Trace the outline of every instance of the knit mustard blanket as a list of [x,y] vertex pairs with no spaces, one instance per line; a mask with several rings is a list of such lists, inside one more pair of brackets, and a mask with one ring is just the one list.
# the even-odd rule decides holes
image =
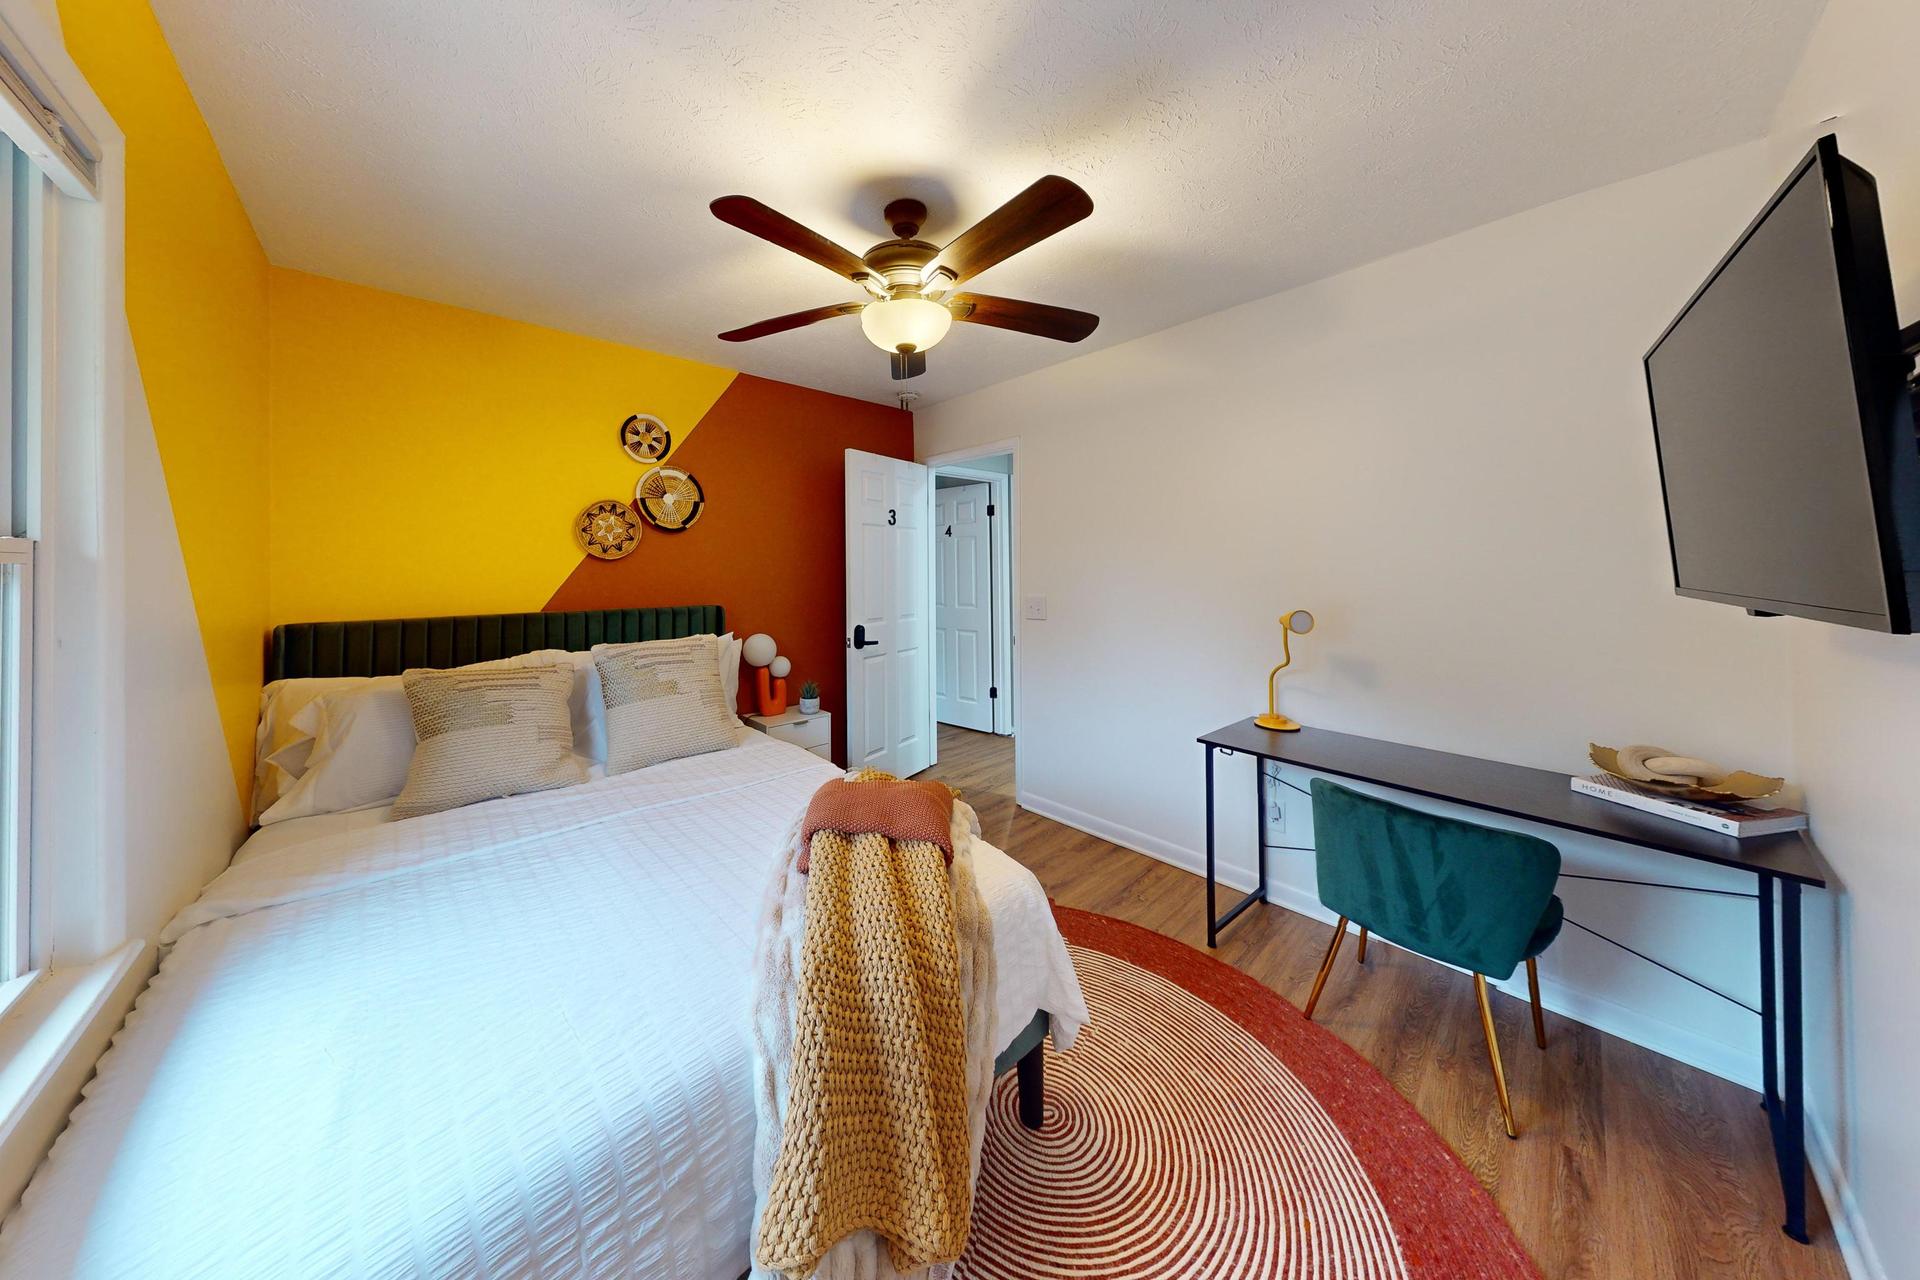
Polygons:
[[[811,835],[803,936],[794,999],[794,1032],[786,1115],[760,1226],[756,1255],[760,1265],[796,1278],[810,1276],[836,1241],[866,1228],[886,1240],[890,1260],[900,1273],[959,1258],[970,1226],[971,1198],[966,1023],[959,971],[953,896],[944,851],[929,840],[891,840],[882,832],[818,830]],[[878,786],[900,785],[889,775],[867,770],[853,780]]]

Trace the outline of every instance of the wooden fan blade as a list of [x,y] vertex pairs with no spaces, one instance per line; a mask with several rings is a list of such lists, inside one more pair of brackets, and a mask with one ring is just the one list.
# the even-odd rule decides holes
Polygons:
[[1045,239],[1091,214],[1094,205],[1086,192],[1065,177],[1045,176],[948,244],[935,261],[952,272],[956,284]]
[[1078,342],[1089,336],[1098,326],[1100,317],[1082,311],[989,295],[962,293],[949,296],[945,301],[957,320],[1011,330],[1066,342]]
[[720,220],[808,259],[845,278],[856,279],[868,274],[866,266],[858,256],[790,218],[754,199],[740,195],[730,195],[712,201],[709,208]]
[[866,304],[860,301],[826,306],[776,317],[718,335],[721,340],[737,342],[750,340],[806,326],[824,320],[860,312]]

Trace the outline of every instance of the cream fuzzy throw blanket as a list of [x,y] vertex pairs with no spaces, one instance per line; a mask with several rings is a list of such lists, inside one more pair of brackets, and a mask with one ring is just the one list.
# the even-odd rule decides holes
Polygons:
[[995,968],[991,924],[974,876],[971,841],[979,828],[971,807],[955,801],[951,822],[952,864],[929,842],[894,844],[878,834],[815,833],[811,850],[812,874],[799,873],[801,819],[789,832],[764,900],[755,949],[754,1020],[756,1110],[754,1276],[846,1280],[945,1279],[965,1243],[993,1073]]

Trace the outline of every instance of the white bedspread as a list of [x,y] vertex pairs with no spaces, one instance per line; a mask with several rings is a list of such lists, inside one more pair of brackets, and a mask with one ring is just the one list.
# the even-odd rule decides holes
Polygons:
[[[395,823],[361,818],[238,861],[165,931],[172,949],[86,1090],[86,1098],[0,1234],[0,1277],[623,1276],[733,1280],[747,1267],[754,1127],[747,1022],[753,919],[782,833],[832,767],[796,748],[750,733],[741,747],[580,786]],[[1056,1040],[1069,1043],[1087,1011],[1038,881],[984,842],[975,858],[994,926],[999,975],[997,1044],[1005,1046],[1037,1007],[1054,1014]]]

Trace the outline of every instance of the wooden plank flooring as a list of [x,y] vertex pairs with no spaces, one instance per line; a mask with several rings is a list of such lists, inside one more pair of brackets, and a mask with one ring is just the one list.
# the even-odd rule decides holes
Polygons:
[[[1495,994],[1494,1009],[1521,1137],[1510,1142],[1501,1128],[1470,978],[1376,941],[1363,971],[1347,944],[1315,1018],[1369,1059],[1425,1117],[1491,1191],[1546,1276],[1630,1280],[1706,1277],[1844,1277],[1846,1273],[1817,1192],[1810,1188],[1811,1247],[1793,1244],[1779,1231],[1780,1198],[1758,1094],[1576,1023],[1547,1014],[1549,1049],[1535,1050],[1526,1003]],[[1013,740],[941,726],[939,764],[927,775],[948,781],[977,809],[985,837],[1034,871],[1052,897],[1064,905],[1119,917],[1204,949],[1204,886],[1198,877],[1018,808],[1013,799]],[[1297,1004],[1303,1002],[1331,934],[1327,925],[1265,903],[1235,922],[1214,954]]]

